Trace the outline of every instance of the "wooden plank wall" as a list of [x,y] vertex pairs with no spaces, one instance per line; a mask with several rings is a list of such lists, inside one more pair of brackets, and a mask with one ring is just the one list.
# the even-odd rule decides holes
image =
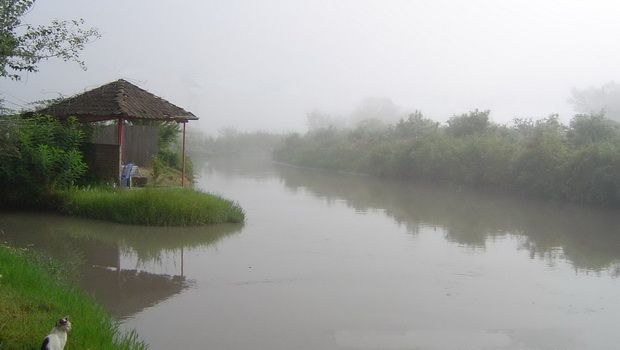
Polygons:
[[[131,162],[140,166],[146,166],[150,165],[152,158],[158,151],[158,146],[159,130],[157,126],[143,125],[123,125],[123,163]],[[97,128],[93,134],[92,143],[97,144],[118,145],[117,134],[117,129],[116,125],[111,125]]]
[[89,144],[84,154],[84,159],[88,167],[88,171],[95,175],[98,178],[108,181],[118,181],[119,171],[118,167],[119,163],[118,156],[119,158],[119,149],[118,145],[100,144]]

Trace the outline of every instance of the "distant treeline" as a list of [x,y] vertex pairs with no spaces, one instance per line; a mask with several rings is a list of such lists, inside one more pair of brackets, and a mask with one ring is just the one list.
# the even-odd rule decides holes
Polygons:
[[284,136],[280,134],[269,133],[264,131],[250,132],[243,132],[229,128],[221,131],[217,137],[210,136],[199,133],[190,134],[189,145],[190,152],[197,154],[213,154],[226,155],[256,153],[271,153],[282,141]]
[[444,124],[433,121],[416,112],[394,125],[379,127],[371,123],[361,123],[355,128],[340,128],[330,127],[313,130],[304,135],[294,134],[288,136],[274,152],[274,158],[279,161],[296,165],[370,174],[379,176],[446,183],[465,186],[491,188],[556,200],[612,206],[620,206],[620,124],[599,115],[577,115],[565,126],[555,114],[542,120],[516,119],[506,126],[489,121],[489,111],[475,111],[452,117]]

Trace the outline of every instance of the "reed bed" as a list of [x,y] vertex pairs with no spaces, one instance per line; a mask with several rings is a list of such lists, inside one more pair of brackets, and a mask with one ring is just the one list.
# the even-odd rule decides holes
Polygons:
[[60,193],[61,203],[60,211],[66,214],[130,224],[160,226],[185,226],[227,223],[240,223],[244,221],[245,214],[241,207],[236,203],[218,196],[190,189],[176,188],[136,188],[129,190],[100,187],[83,189],[75,188]]

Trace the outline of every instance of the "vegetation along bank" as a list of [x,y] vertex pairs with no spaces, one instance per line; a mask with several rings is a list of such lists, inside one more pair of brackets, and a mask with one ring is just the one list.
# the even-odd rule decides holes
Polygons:
[[414,181],[418,180],[494,189],[561,201],[608,206],[620,206],[620,125],[602,115],[577,115],[566,126],[554,115],[541,120],[516,119],[509,125],[496,124],[489,120],[489,111],[475,111],[449,118],[445,125],[424,117],[419,111],[394,125],[378,125],[374,123],[359,123],[356,127],[342,128],[331,126],[314,129],[303,135],[295,134],[289,135],[274,152],[274,158],[279,161],[296,165],[370,174]]
[[69,334],[66,349],[124,349],[147,349],[146,345],[138,340],[134,332],[124,333],[120,330],[117,322],[89,297],[70,284],[65,278],[68,274],[60,265],[48,259],[17,249],[0,245],[0,349],[39,349],[44,338],[59,318],[68,315],[73,326]]

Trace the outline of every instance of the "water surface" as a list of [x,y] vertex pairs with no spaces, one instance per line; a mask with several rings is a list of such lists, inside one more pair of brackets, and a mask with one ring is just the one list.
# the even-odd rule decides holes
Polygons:
[[5,242],[41,250],[74,263],[78,282],[156,349],[616,349],[620,339],[615,325],[620,316],[620,222],[615,211],[557,205],[448,188],[409,185],[365,177],[278,166],[263,159],[255,162],[204,162],[197,187],[237,200],[247,212],[246,224],[188,228],[147,228],[48,215],[22,214],[0,214],[0,234]]

